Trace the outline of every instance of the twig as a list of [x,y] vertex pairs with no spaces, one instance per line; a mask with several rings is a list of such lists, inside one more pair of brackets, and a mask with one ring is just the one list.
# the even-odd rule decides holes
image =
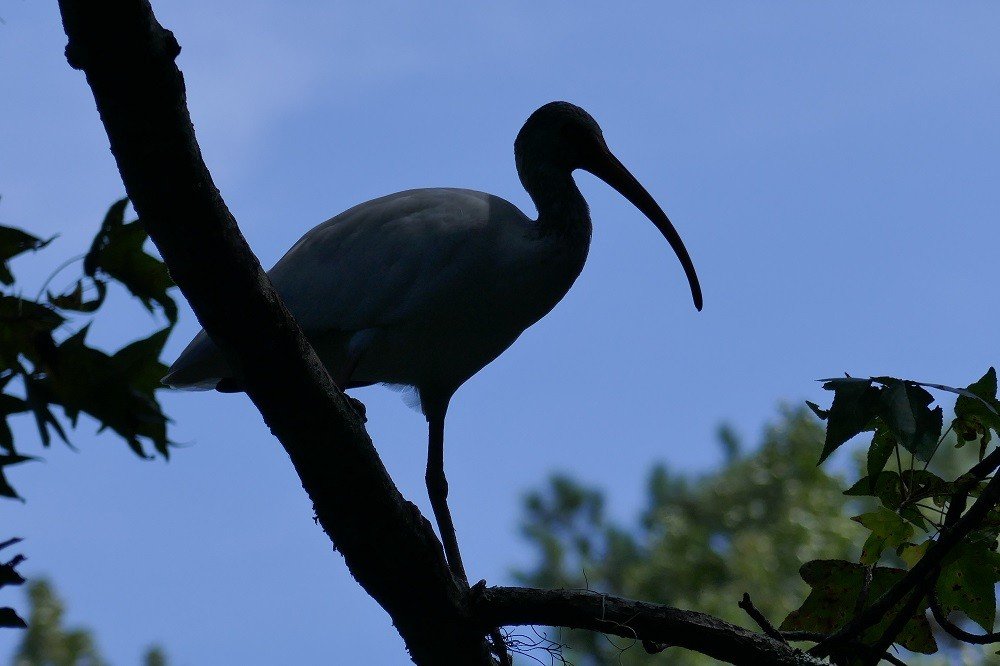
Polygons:
[[787,644],[787,642],[782,635],[753,603],[749,593],[744,594],[738,606],[745,611],[764,632],[768,636]]
[[963,629],[950,621],[945,614],[935,591],[931,591],[929,598],[930,607],[934,618],[944,631],[953,637],[961,641],[972,644],[984,645],[1000,642],[1000,632],[992,632],[985,634],[973,634]]
[[858,598],[855,605],[854,615],[858,615],[863,609],[868,600],[871,585],[873,578],[873,566],[866,566],[864,570],[862,585]]
[[81,254],[67,260],[58,266],[46,279],[39,290],[34,300],[39,301],[50,283],[60,272],[74,263],[83,259],[87,255]]
[[924,463],[923,470],[927,469],[931,460],[936,453],[947,436],[953,429],[953,425],[949,425],[949,426],[944,432],[939,439],[930,455]]
[[498,659],[500,666],[513,666],[513,660],[511,655],[508,650],[506,641],[499,628],[493,628],[489,633],[489,637],[491,645],[491,650]]
[[880,659],[880,655],[888,652],[898,635],[917,612],[921,603],[936,582],[938,573],[933,574],[917,585],[876,643],[873,648],[877,656],[873,656],[866,662],[866,666],[877,666]]
[[[827,639],[828,635],[819,632],[799,631],[783,631],[782,636],[789,641],[809,641],[819,643]],[[887,661],[895,666],[907,666],[907,664],[897,657],[888,652],[883,652],[880,656],[883,660]],[[862,652],[870,653],[875,651],[872,647],[856,641],[846,643],[847,647]]]

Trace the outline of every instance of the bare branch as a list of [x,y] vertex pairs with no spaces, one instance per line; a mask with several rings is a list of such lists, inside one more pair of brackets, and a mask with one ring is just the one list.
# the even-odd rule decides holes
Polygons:
[[745,611],[764,632],[767,635],[783,643],[788,643],[782,635],[753,603],[749,593],[744,593],[743,597],[737,605]]
[[472,610],[483,627],[498,626],[543,625],[585,629],[665,645],[693,650],[728,663],[750,666],[798,666],[824,663],[779,640],[756,633],[706,614],[582,590],[542,590],[523,588],[475,586],[471,600]]
[[[783,631],[781,636],[789,641],[806,641],[820,643],[824,641],[828,638],[827,634],[817,632],[801,631]],[[877,654],[872,647],[860,642],[855,641],[846,643],[846,647],[859,654],[867,655],[872,654]],[[907,664],[897,657],[889,652],[884,652],[878,655],[882,659],[896,666],[907,666]]]
[[874,653],[864,663],[868,666],[877,666],[883,654],[890,650],[897,637],[918,611],[924,599],[936,583],[937,579],[937,571],[921,581],[916,585],[886,629],[874,645]]
[[1000,642],[1000,632],[992,632],[985,634],[974,634],[963,629],[949,620],[944,612],[936,593],[932,591],[929,597],[929,603],[934,618],[944,631],[957,640],[972,644],[986,645]]

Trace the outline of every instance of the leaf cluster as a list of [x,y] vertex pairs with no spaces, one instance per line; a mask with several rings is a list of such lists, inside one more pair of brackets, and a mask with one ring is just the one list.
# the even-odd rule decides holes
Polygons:
[[[25,583],[25,579],[17,572],[16,568],[25,559],[23,555],[18,554],[5,562],[0,561],[0,588],[8,586],[19,586]],[[13,608],[7,607],[0,607],[0,628],[26,628],[26,624]],[[20,538],[13,538],[0,543],[0,551],[20,542]]]
[[[4,468],[33,459],[19,452],[7,419],[16,414],[31,414],[43,445],[49,446],[54,436],[69,444],[67,430],[76,426],[82,413],[123,439],[136,454],[146,457],[147,444],[165,458],[169,454],[168,422],[156,395],[166,368],[158,359],[177,316],[177,306],[168,292],[173,285],[164,263],[143,250],[147,235],[139,220],[125,221],[127,198],[111,205],[87,253],[60,266],[32,299],[24,295],[9,264],[21,255],[48,247],[53,239],[41,239],[21,229],[0,225],[0,496],[19,497],[4,475]],[[121,285],[150,312],[160,311],[167,323],[160,329],[109,354],[86,341],[92,323],[101,312],[111,284]],[[57,273],[74,264],[82,271],[66,290],[54,294],[46,288]]]
[[[979,497],[997,466],[985,458],[994,435],[1000,433],[1000,406],[995,369],[991,368],[977,381],[964,389],[886,377],[824,379],[823,388],[835,393],[829,410],[807,403],[827,425],[820,462],[860,433],[872,433],[864,461],[864,475],[846,490],[844,495],[869,499],[873,509],[851,518],[868,531],[858,561],[817,560],[806,563],[799,573],[812,590],[802,605],[785,618],[780,630],[832,635],[862,616],[926,556],[944,531],[951,529],[966,509],[968,499]],[[996,619],[996,586],[1000,579],[1000,556],[997,539],[1000,528],[1000,512],[992,505],[986,519],[977,524],[943,558],[923,582],[927,591],[899,596],[900,601],[879,617],[862,628],[855,638],[865,645],[887,647],[894,643],[913,652],[930,654],[939,650],[932,626],[926,617],[931,597],[935,597],[946,617],[956,612],[991,633]],[[978,442],[978,464],[947,479],[934,472],[931,463],[947,440],[950,447],[960,448],[969,442]],[[928,389],[957,394],[952,420],[944,429],[944,412]]]

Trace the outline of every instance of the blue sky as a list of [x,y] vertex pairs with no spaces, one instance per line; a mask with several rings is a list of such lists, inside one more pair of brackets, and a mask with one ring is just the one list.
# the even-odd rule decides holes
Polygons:
[[[994,3],[691,2],[598,3],[204,2],[154,2],[160,21],[178,37],[195,128],[213,175],[263,264],[270,265],[307,229],[349,206],[389,192],[421,186],[458,186],[493,192],[533,213],[513,168],[512,139],[531,110],[553,99],[571,100],[593,113],[613,150],[663,205],[685,239],[703,282],[706,310],[696,314],[675,258],[656,230],[610,188],[585,173],[577,178],[591,205],[595,232],[588,267],[565,300],[502,356],[459,390],[449,414],[447,463],[453,512],[470,577],[501,583],[532,558],[516,531],[520,497],[558,469],[605,488],[615,515],[628,516],[637,508],[649,464],[664,460],[675,470],[704,470],[720,459],[713,431],[725,419],[752,441],[780,402],[826,398],[812,380],[846,371],[964,384],[998,361],[994,258],[1000,239],[1000,84],[999,6]],[[42,462],[13,472],[27,505],[0,504],[3,533],[25,536],[26,575],[50,575],[70,604],[69,620],[92,626],[113,664],[135,664],[145,643],[161,641],[177,664],[408,663],[387,617],[355,584],[321,532],[287,459],[244,397],[201,393],[166,396],[175,439],[188,444],[168,463],[139,461],[121,444],[85,423],[75,437],[79,454],[55,445]],[[42,256],[19,263],[20,275],[37,285],[55,263],[84,249],[108,204],[124,192],[82,75],[68,68],[55,1],[0,4],[0,156],[0,222],[62,237]],[[392,392],[376,388],[357,393],[368,404],[370,432],[402,492],[430,514],[423,483],[425,423]],[[113,346],[147,333],[156,324],[120,294],[94,338]],[[186,308],[167,352],[177,354],[198,326]],[[17,432],[27,452],[39,452],[27,422]],[[0,654],[9,654],[17,637],[3,633]]]

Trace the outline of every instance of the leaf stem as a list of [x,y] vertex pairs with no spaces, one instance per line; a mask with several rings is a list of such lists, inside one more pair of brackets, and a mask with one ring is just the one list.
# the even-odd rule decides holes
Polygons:
[[54,278],[63,270],[74,263],[74,262],[82,260],[87,254],[81,254],[67,260],[58,266],[45,280],[34,299],[36,301],[40,301],[46,289]]
[[943,433],[939,439],[933,450],[928,458],[924,463],[923,470],[927,470],[929,464],[945,439],[952,430],[954,425],[952,423]]

